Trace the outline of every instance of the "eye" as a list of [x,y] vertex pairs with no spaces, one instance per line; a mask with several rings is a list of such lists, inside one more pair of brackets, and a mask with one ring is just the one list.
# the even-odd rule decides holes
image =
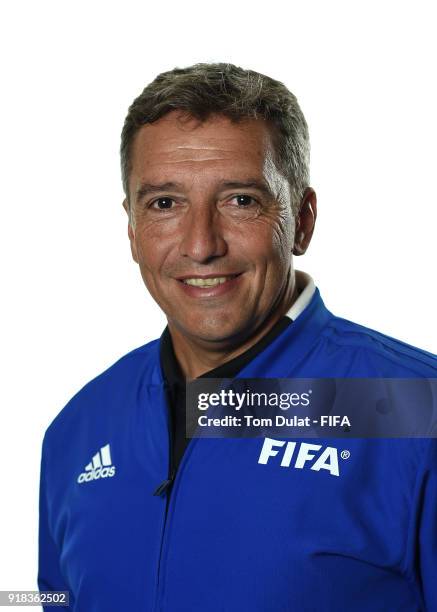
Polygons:
[[174,201],[172,198],[166,197],[161,197],[157,199],[152,203],[151,208],[157,209],[160,210],[169,210],[172,208]]
[[248,195],[243,194],[239,194],[241,195],[238,195],[233,198],[239,206],[243,207],[247,207],[251,205],[255,204],[255,202],[254,198]]
[[222,202],[219,207],[220,213],[227,218],[234,219],[237,221],[246,220],[255,218],[260,214],[261,206],[260,202],[254,197],[247,194],[238,194],[229,197],[227,200]]

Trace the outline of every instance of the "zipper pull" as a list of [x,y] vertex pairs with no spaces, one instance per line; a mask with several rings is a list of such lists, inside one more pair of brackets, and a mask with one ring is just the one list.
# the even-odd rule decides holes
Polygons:
[[173,483],[175,476],[175,472],[173,471],[168,479],[164,480],[157,488],[152,495],[156,496],[160,496],[167,492]]

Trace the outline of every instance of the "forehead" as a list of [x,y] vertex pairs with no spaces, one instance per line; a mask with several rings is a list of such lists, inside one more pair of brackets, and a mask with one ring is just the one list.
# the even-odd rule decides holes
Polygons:
[[266,162],[272,155],[272,141],[269,128],[263,120],[249,119],[233,122],[225,116],[213,116],[202,122],[174,111],[153,123],[142,126],[136,135],[133,143],[131,161],[131,179],[135,182],[146,178],[151,181],[164,178],[173,179],[175,173],[181,178],[185,174],[191,174],[195,172],[225,173],[233,172],[263,175]]

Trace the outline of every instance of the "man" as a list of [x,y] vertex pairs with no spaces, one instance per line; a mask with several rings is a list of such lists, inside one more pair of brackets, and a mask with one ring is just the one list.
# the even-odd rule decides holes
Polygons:
[[[215,378],[360,377],[421,378],[437,376],[436,360],[432,355],[335,316],[327,310],[310,276],[294,270],[292,255],[304,254],[310,242],[316,218],[316,195],[309,185],[309,143],[306,123],[295,97],[278,81],[228,64],[202,64],[159,75],[131,105],[123,128],[121,154],[130,247],[148,289],[167,317],[168,325],[161,338],[131,352],[83,388],[52,422],[44,438],[41,478],[39,589],[70,590],[70,609],[84,611],[297,611],[412,611],[437,609],[437,451],[433,439],[330,439],[308,446],[294,439],[307,461],[280,462],[285,441],[266,439],[185,439],[185,381],[201,377]],[[338,474],[314,466],[310,459],[328,448],[341,456]]]

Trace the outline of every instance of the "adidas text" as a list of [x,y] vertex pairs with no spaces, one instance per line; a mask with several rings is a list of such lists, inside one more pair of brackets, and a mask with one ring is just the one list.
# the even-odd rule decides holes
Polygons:
[[77,480],[78,484],[102,478],[113,477],[115,474],[115,468],[112,464],[110,445],[106,444],[105,446],[101,447],[99,451],[93,456],[92,461],[85,466],[85,471],[78,476]]
[[78,483],[89,482],[87,481],[96,480],[102,478],[111,477],[115,475],[115,466],[108,467],[98,468],[89,472],[82,472],[79,476],[77,480]]

